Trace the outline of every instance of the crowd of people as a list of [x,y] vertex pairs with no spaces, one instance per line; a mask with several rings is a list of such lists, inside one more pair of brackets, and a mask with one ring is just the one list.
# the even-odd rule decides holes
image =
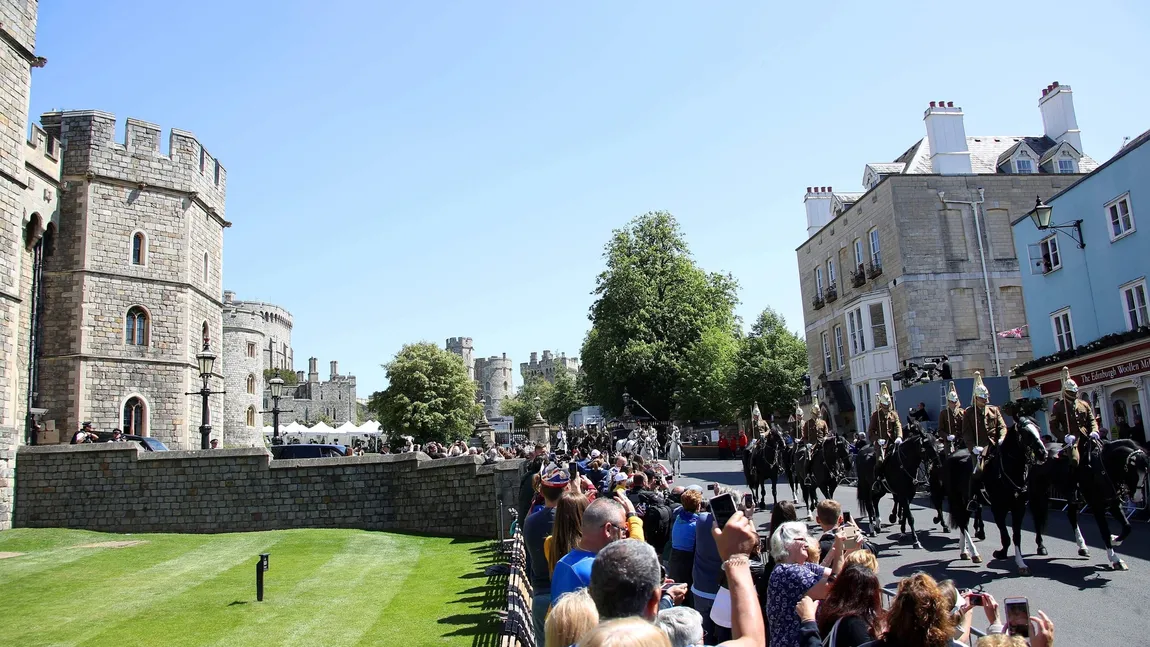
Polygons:
[[661,467],[627,455],[612,456],[595,451],[585,456],[558,457],[537,445],[528,452],[529,463],[517,506],[527,555],[536,643],[548,647],[600,647],[625,645],[671,647],[722,645],[785,647],[948,647],[969,642],[978,606],[989,625],[977,646],[1027,645],[1019,633],[1028,633],[1030,647],[1051,647],[1054,625],[1044,613],[1009,625],[1015,629],[1005,633],[998,602],[988,594],[965,590],[921,572],[901,580],[889,604],[885,604],[876,553],[837,502],[824,499],[814,512],[819,531],[812,536],[789,501],[773,506],[764,536],[756,528],[751,507],[738,508],[720,527],[720,510],[710,508],[716,497],[743,502],[739,494],[721,485],[672,487]]

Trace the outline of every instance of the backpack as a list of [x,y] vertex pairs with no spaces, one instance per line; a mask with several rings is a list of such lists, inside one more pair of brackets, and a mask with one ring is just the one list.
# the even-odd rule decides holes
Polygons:
[[668,506],[647,505],[646,509],[642,515],[644,535],[647,542],[654,547],[657,553],[661,554],[670,538],[673,516]]

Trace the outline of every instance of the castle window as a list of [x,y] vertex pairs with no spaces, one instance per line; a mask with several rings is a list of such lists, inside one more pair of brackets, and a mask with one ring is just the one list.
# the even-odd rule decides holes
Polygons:
[[503,387],[504,391],[510,390],[509,389],[509,385],[507,381],[504,381],[503,383]]
[[246,425],[249,427],[255,427],[255,420],[256,412],[254,406],[248,406],[246,414]]
[[206,252],[203,257],[203,269],[202,267],[203,282],[206,283],[208,282],[209,272],[209,258]]
[[485,384],[484,388],[485,392],[489,392],[491,388],[490,386],[490,382],[488,380]]
[[123,409],[122,422],[122,431],[126,434],[143,436],[147,436],[146,421],[146,406],[141,397],[133,396],[126,401]]
[[217,187],[219,185],[221,168],[220,164],[217,159],[214,166],[214,183]]
[[205,149],[201,146],[200,150],[199,163],[199,169],[201,174],[203,174],[205,170],[206,162],[206,153]]
[[247,355],[250,359],[256,357],[256,344],[253,342],[247,342]]
[[131,258],[131,264],[141,266],[146,265],[146,240],[145,235],[141,232],[135,232],[132,237]]
[[247,378],[246,385],[248,394],[255,394],[256,388],[256,380],[254,374],[250,374]]
[[134,306],[127,311],[125,330],[125,343],[129,345],[144,346],[148,345],[149,329],[149,318],[145,309],[139,306]]

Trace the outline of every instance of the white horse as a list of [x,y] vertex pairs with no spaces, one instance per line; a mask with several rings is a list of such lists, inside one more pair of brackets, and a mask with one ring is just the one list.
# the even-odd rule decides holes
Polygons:
[[564,430],[560,429],[560,430],[556,432],[556,448],[559,453],[566,453],[568,449],[566,434]]
[[640,442],[639,431],[637,430],[633,430],[626,439],[621,439],[616,442],[616,454],[629,453],[634,453]]
[[669,439],[666,445],[664,452],[671,467],[673,476],[677,477],[681,476],[682,445],[680,432],[677,427],[672,426]]

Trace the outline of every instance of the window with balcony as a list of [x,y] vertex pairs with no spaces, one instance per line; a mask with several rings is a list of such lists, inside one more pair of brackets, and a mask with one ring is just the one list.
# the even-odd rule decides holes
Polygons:
[[883,348],[889,346],[883,306],[882,303],[869,304],[869,311],[872,335],[871,339],[873,348]]
[[1135,226],[1130,204],[1129,193],[1107,204],[1106,207],[1110,225],[1110,240],[1114,241],[1127,235],[1135,231]]
[[1132,330],[1144,326],[1150,325],[1150,318],[1148,318],[1146,287],[1146,281],[1143,279],[1136,282],[1122,287],[1121,292],[1122,302],[1126,317],[1127,329]]
[[1074,341],[1072,329],[1072,320],[1069,308],[1056,312],[1051,318],[1053,331],[1055,339],[1059,352],[1071,350],[1074,348]]

